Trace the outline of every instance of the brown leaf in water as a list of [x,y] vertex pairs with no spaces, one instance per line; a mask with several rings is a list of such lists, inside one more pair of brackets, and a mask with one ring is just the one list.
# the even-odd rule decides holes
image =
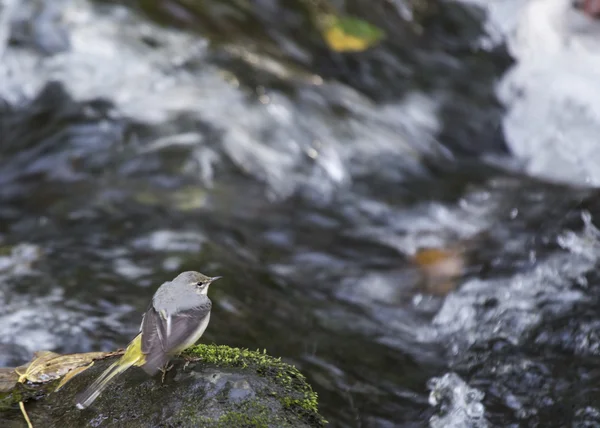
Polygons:
[[444,249],[436,248],[427,248],[421,249],[413,256],[412,261],[419,269],[422,275],[424,288],[428,293],[436,295],[444,295],[456,289],[458,284],[458,280],[464,271],[466,263],[466,258],[463,248],[459,247],[455,248]]

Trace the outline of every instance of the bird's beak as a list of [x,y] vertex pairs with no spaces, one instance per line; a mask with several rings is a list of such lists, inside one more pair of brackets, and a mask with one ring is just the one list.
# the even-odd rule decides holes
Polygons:
[[222,276],[218,276],[210,278],[210,280],[209,284],[211,284],[215,281],[222,278]]

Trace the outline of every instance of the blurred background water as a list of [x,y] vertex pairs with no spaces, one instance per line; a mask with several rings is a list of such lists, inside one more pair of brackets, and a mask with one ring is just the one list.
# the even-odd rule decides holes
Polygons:
[[[124,346],[137,331],[141,315],[157,286],[186,269],[225,277],[211,289],[214,314],[203,341],[262,350],[297,365],[319,394],[321,411],[333,427],[375,427],[600,426],[598,378],[600,343],[598,199],[600,103],[598,23],[569,0],[396,0],[384,1],[52,0],[0,0],[0,366],[20,365],[42,348],[64,353],[110,350]],[[324,24],[334,16],[356,16],[380,30],[382,37],[365,47]]]

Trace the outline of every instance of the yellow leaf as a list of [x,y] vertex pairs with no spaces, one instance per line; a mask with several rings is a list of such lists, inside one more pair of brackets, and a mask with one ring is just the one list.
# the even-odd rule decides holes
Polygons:
[[325,31],[325,37],[328,44],[332,49],[339,52],[354,51],[363,51],[370,45],[362,39],[351,36],[344,33],[343,30],[337,27],[333,27]]
[[339,52],[354,52],[363,51],[381,40],[384,36],[383,31],[367,22],[357,18],[351,17],[340,17],[333,15],[328,15],[319,19],[325,40],[331,48]]

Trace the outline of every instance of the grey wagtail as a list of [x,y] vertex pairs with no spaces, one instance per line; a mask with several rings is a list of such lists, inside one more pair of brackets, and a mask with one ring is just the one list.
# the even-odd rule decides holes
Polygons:
[[212,304],[207,295],[209,284],[222,277],[209,277],[194,271],[180,273],[174,280],[163,283],[154,295],[148,309],[143,316],[139,333],[128,345],[123,356],[109,367],[82,393],[77,396],[76,407],[83,410],[97,398],[112,379],[132,366],[140,366],[148,375],[153,376],[166,365],[171,357],[194,345],[203,334],[209,323]]

